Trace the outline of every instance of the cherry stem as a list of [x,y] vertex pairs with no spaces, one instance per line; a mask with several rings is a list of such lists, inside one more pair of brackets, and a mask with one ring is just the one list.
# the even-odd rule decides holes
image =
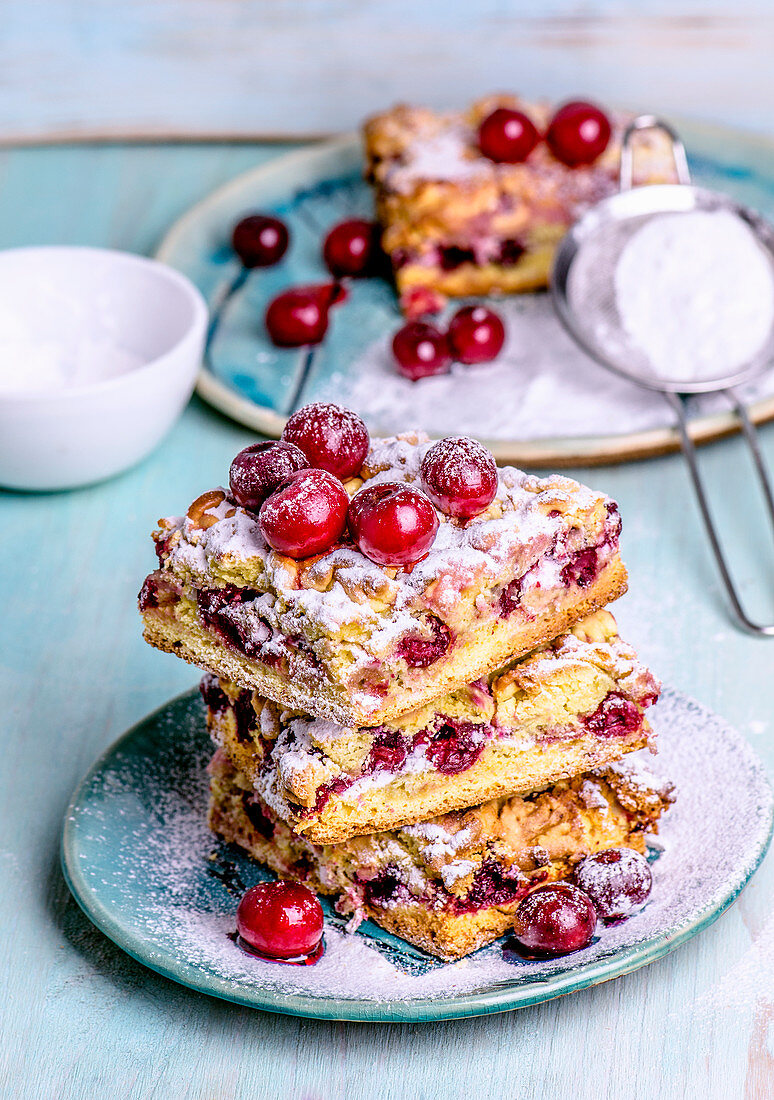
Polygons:
[[299,374],[289,403],[287,409],[288,417],[300,407],[302,395],[308,381],[313,364],[318,345],[307,347]]
[[[320,345],[307,347],[302,365],[287,410],[288,417],[300,407],[301,399],[309,378],[317,349]],[[331,309],[334,305],[342,286],[342,279],[335,278],[331,286],[326,308]]]
[[226,306],[233,297],[244,285],[250,273],[250,269],[242,265],[231,281],[224,286],[220,292],[215,294],[206,336],[204,354],[205,362],[212,368],[210,357],[211,346],[223,318]]

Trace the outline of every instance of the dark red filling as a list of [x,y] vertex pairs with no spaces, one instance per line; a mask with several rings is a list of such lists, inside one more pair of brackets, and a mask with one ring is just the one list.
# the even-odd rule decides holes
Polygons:
[[318,788],[313,812],[320,813],[332,795],[342,793],[350,787],[359,777],[357,776],[344,775],[336,778]]
[[170,542],[173,533],[167,535],[154,540],[155,550],[160,565],[163,565],[166,557],[168,555]]
[[252,800],[251,794],[245,794],[243,799],[244,811],[250,822],[257,832],[265,839],[271,841],[274,835],[275,827],[273,822],[264,811],[259,803]]
[[482,732],[482,726],[450,719],[433,733],[425,731],[415,736],[414,745],[425,744],[425,755],[432,763],[437,770],[446,775],[455,775],[471,767],[481,755],[486,741],[485,737],[476,738],[474,734]]
[[234,710],[236,725],[236,734],[238,742],[245,743],[251,741],[251,735],[257,725],[257,716],[252,703],[251,693],[242,691],[234,702]]
[[433,903],[433,908],[440,901],[444,908],[458,914],[475,911],[486,907],[506,905],[519,901],[533,887],[548,875],[544,871],[528,880],[518,868],[506,868],[491,858],[484,860],[474,877],[470,888],[465,896],[460,898],[450,893],[439,883],[434,884],[432,896],[418,899],[411,894],[395,868],[388,867],[369,880],[360,879],[365,904],[377,907],[383,907],[393,902],[416,902],[420,900]]
[[228,585],[221,588],[200,590],[196,596],[197,607],[202,620],[222,641],[251,659],[258,660],[272,668],[282,668],[286,673],[288,658],[301,655],[305,663],[319,667],[319,662],[312,647],[304,638],[292,636],[277,638],[273,637],[271,628],[255,609],[251,610],[249,621],[243,621],[239,611],[243,604],[259,598],[261,593],[255,590]]
[[519,577],[508,583],[500,594],[498,603],[500,616],[504,618],[508,617],[520,606],[522,585],[523,578]]
[[[240,650],[249,658],[263,658],[263,642],[255,638],[255,628],[253,624],[246,625],[238,620],[236,613],[238,608],[245,603],[252,601],[259,597],[260,593],[252,589],[240,588],[229,584],[222,588],[199,590],[196,597],[197,606],[201,619],[226,643]],[[255,624],[262,622],[256,614]],[[268,632],[268,624],[264,624]]]
[[366,903],[378,907],[396,899],[401,893],[406,893],[406,888],[392,868],[388,868],[370,880],[362,880],[364,899]]
[[215,713],[220,713],[227,709],[230,704],[229,699],[220,687],[217,679],[213,676],[207,675],[202,680],[200,684],[200,693],[205,704],[209,709]]
[[[573,554],[562,568],[561,573],[562,583],[568,587],[573,585],[582,589],[590,586],[596,578],[600,570],[599,552],[605,548],[617,546],[621,529],[621,520],[615,502],[610,502],[607,507],[608,511],[603,540],[597,546],[583,549]],[[525,575],[514,579],[502,589],[498,603],[500,616],[506,618],[520,607]],[[553,551],[557,554],[557,543]],[[559,515],[557,511],[549,515]]]
[[138,595],[138,600],[140,611],[153,610],[173,605],[178,599],[177,591],[159,570],[147,576]]
[[139,607],[141,611],[157,608],[159,606],[158,599],[159,587],[154,575],[149,575],[144,581],[138,596]]
[[396,730],[385,729],[377,733],[373,738],[371,749],[363,767],[363,775],[380,770],[397,771],[404,765],[407,754],[407,745],[400,732]]
[[441,246],[439,249],[439,264],[442,270],[447,271],[453,270],[465,263],[475,263],[475,254],[472,249],[451,245],[449,246]]
[[410,668],[425,668],[441,658],[449,649],[451,642],[451,630],[436,616],[432,615],[427,618],[432,631],[432,637],[428,639],[415,635],[405,635],[396,648],[396,656],[404,659]]
[[426,729],[409,738],[404,738],[397,729],[379,729],[373,732],[372,746],[359,775],[340,776],[318,788],[314,811],[319,813],[332,795],[342,793],[360,778],[382,770],[397,772],[402,768],[409,753],[418,747],[422,747],[426,757],[438,771],[446,775],[457,774],[471,767],[481,755],[487,739],[493,732],[490,726],[463,722],[450,718],[435,729]]
[[598,553],[596,548],[588,548],[576,553],[562,569],[561,574],[562,581],[568,588],[572,585],[582,588],[586,588],[592,584],[598,573]]
[[616,692],[610,692],[592,714],[582,717],[581,721],[594,736],[609,738],[616,737],[626,737],[641,728],[642,722],[642,715],[635,703]]
[[461,913],[472,911],[485,907],[508,904],[520,900],[535,882],[529,882],[518,868],[507,868],[490,858],[484,860],[475,875],[468,893],[462,898],[454,898],[453,905],[456,912]]
[[508,239],[503,241],[498,252],[497,261],[501,266],[513,266],[518,262],[525,252],[525,247],[518,241],[514,239]]
[[[479,264],[474,248],[455,244],[439,245],[437,252],[438,266],[444,271],[451,271],[466,263]],[[517,264],[526,251],[524,245],[516,239],[510,238],[502,241],[497,249],[488,257],[482,261],[494,263],[507,267]],[[394,249],[390,256],[393,269],[397,270],[419,259],[418,254],[405,248]]]

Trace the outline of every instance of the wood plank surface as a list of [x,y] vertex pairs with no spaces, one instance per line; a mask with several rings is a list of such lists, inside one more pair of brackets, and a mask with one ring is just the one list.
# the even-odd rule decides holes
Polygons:
[[[488,1018],[421,1026],[346,1025],[268,1015],[209,999],[158,977],[114,947],[82,915],[63,884],[57,860],[61,820],[69,795],[95,756],[136,719],[197,680],[193,670],[143,644],[134,601],[141,580],[154,561],[148,534],[158,516],[177,511],[205,486],[222,482],[231,458],[251,437],[195,400],[160,448],[137,469],[98,487],[62,494],[0,494],[0,605],[3,613],[0,679],[4,714],[0,771],[0,1096],[14,1100],[232,1100],[295,1100],[507,1097],[511,1100],[682,1098],[770,1100],[774,1092],[774,859],[770,856],[741,898],[716,924],[670,956],[635,974],[538,1007]],[[573,471],[620,500],[632,590],[616,608],[623,629],[664,680],[692,694],[739,726],[771,767],[774,642],[744,637],[731,626],[680,459],[674,456],[629,466]],[[276,151],[222,147],[34,149],[0,153],[0,247],[30,243],[79,242],[150,251],[176,215],[215,185]],[[774,618],[771,543],[741,444],[732,438],[701,453],[746,598]],[[761,430],[767,456],[774,463],[774,426]]]
[[214,134],[307,135],[352,128],[364,114],[398,100],[415,100],[437,106],[459,105],[494,88],[514,88],[534,96],[592,95],[604,102],[663,112],[674,110],[719,122],[737,122],[772,134],[774,11],[769,0],[600,0],[543,0],[542,4],[488,0],[465,4],[434,0],[236,0],[47,0],[3,0],[0,42],[0,134],[6,138],[100,134]]

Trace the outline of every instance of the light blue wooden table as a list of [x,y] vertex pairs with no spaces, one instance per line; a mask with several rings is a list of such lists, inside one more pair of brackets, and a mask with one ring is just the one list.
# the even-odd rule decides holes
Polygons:
[[[57,865],[60,824],[70,793],[97,753],[139,717],[197,681],[195,671],[148,648],[141,640],[134,595],[153,558],[148,534],[158,516],[180,508],[205,486],[218,482],[249,435],[194,401],[162,447],[139,468],[105,485],[60,495],[0,495],[3,733],[0,760],[0,1096],[14,1100],[149,1098],[298,1100],[492,1097],[590,1100],[691,1097],[767,1100],[774,1095],[774,863],[771,855],[737,904],[701,936],[655,965],[606,985],[517,1013],[421,1027],[330,1024],[262,1014],[206,998],[162,979],[124,955],[87,922],[68,893]],[[576,472],[620,501],[632,591],[617,608],[623,629],[665,680],[694,695],[738,725],[773,768],[772,713],[774,642],[747,638],[731,628],[679,458],[671,457],[626,467]],[[280,151],[247,147],[123,147],[8,150],[0,155],[0,247],[34,243],[84,243],[150,252],[172,219],[214,185]],[[703,451],[746,596],[774,615],[771,544],[739,441],[729,439]],[[773,425],[762,431],[769,460],[774,464]]]

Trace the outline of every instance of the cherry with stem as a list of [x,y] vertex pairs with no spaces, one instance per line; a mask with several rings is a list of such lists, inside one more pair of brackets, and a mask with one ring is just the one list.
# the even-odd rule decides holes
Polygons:
[[210,349],[228,303],[244,286],[253,269],[270,267],[278,263],[286,253],[290,240],[290,234],[284,222],[274,216],[257,213],[246,216],[237,223],[232,232],[232,247],[241,265],[234,276],[217,291],[212,304],[209,324],[206,333],[204,354],[210,368]]

